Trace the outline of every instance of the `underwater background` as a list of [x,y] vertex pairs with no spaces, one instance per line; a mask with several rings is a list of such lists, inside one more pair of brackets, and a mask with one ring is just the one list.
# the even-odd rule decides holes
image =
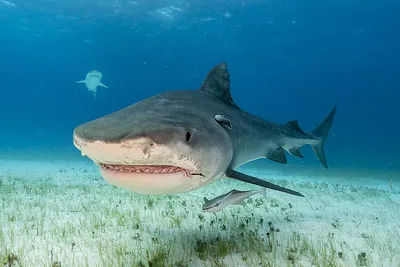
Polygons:
[[[398,105],[400,96],[400,1],[396,0],[197,0],[0,0],[0,266],[22,266],[113,266],[156,267],[277,266],[400,267],[400,113]],[[208,72],[220,62],[227,62],[233,100],[244,110],[270,121],[281,123],[297,119],[304,132],[310,132],[325,119],[338,100],[337,112],[325,145],[325,153],[329,169],[325,169],[308,146],[302,147],[303,160],[288,155],[288,164],[278,164],[265,158],[240,166],[241,172],[299,192],[303,198],[273,190],[261,191],[258,186],[231,179],[223,179],[184,194],[166,195],[142,195],[111,185],[102,178],[96,165],[73,146],[72,134],[75,127],[167,90],[199,88]],[[240,205],[230,205],[218,212],[207,212],[202,204],[236,190],[257,190]],[[81,82],[92,69],[102,72],[102,81],[110,90],[99,87],[96,98]]]
[[[301,127],[308,133],[324,119],[339,98],[339,104],[334,124],[326,145],[326,155],[331,168],[393,169],[398,171],[400,162],[398,137],[400,133],[399,109],[400,83],[399,79],[400,61],[400,2],[395,0],[309,1],[263,1],[259,0],[239,1],[163,1],[113,1],[109,0],[91,1],[0,0],[0,112],[1,116],[0,149],[2,158],[31,158],[40,159],[65,158],[82,159],[72,143],[72,131],[77,125],[120,109],[152,95],[168,90],[199,88],[208,71],[215,65],[224,61],[228,63],[233,97],[241,108],[271,121],[282,123],[298,118]],[[73,83],[83,79],[92,68],[103,72],[103,81],[111,90],[100,88],[96,99],[83,85]],[[319,164],[308,147],[305,151],[306,160],[290,159],[289,164]]]

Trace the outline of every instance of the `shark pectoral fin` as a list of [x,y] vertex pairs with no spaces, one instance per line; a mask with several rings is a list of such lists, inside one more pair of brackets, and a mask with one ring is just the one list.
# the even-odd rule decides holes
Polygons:
[[209,201],[205,196],[203,199],[204,202],[209,202]]
[[300,148],[294,147],[288,150],[288,152],[292,155],[299,158],[304,158],[304,157],[301,153],[299,149]]
[[283,148],[281,147],[280,147],[274,151],[268,152],[266,156],[267,158],[271,160],[280,163],[285,164],[287,163],[287,159]]
[[294,195],[304,197],[301,193],[294,191],[290,189],[279,186],[261,179],[244,174],[236,171],[232,169],[228,169],[225,174],[226,177],[230,178],[257,185],[274,190],[275,190],[283,192]]
[[220,115],[215,115],[215,119],[219,124],[228,128],[229,129],[233,128],[232,127],[231,121],[225,118],[224,116]]
[[83,80],[75,82],[76,83],[86,83],[86,80]]
[[102,83],[100,81],[99,86],[101,86],[108,89],[108,87]]
[[244,199],[242,200],[241,200],[237,202],[232,204],[233,205],[245,205],[246,203]]

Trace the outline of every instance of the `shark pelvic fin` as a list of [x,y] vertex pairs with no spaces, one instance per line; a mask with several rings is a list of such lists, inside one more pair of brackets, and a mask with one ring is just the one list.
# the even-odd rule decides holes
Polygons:
[[324,144],[330,130],[335,114],[338,102],[337,101],[333,109],[323,122],[311,133],[311,136],[315,138],[320,139],[319,143],[311,146],[313,150],[317,157],[325,168],[328,168],[325,155],[324,152]]
[[261,179],[244,174],[236,171],[232,169],[228,169],[225,174],[228,178],[230,178],[253,184],[267,188],[298,196],[305,197],[301,193],[294,191],[290,189],[279,186]]
[[299,158],[303,158],[305,157],[301,154],[300,149],[301,148],[294,147],[288,150],[288,152],[292,155]]
[[223,62],[214,67],[208,74],[199,90],[206,92],[227,103],[233,106],[237,107],[232,98],[230,91],[230,76],[227,70],[227,63]]
[[274,151],[268,152],[266,156],[267,158],[271,160],[280,163],[285,164],[287,163],[287,159],[283,148],[281,147],[280,147]]

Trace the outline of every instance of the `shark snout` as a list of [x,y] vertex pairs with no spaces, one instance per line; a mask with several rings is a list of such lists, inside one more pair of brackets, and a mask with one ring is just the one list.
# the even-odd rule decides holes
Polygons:
[[75,128],[73,135],[73,143],[75,147],[81,151],[82,151],[83,146],[84,146],[87,141],[77,133],[76,129]]
[[152,154],[152,152],[157,151],[158,147],[154,140],[149,137],[140,137],[119,142],[106,142],[103,140],[97,140],[87,139],[74,132],[73,140],[75,147],[81,151],[82,156],[86,156],[96,162],[107,163],[121,163],[128,164],[139,159],[140,160],[144,160],[149,159]]

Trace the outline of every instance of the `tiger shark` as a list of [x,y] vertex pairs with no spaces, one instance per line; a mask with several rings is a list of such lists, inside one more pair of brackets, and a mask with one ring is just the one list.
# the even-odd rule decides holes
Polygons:
[[101,72],[96,70],[91,70],[86,76],[85,80],[78,81],[75,83],[84,83],[88,89],[88,90],[93,92],[95,99],[96,97],[97,91],[97,87],[100,86],[108,89],[108,87],[102,83],[101,84],[102,74]]
[[323,166],[328,167],[324,153],[324,144],[333,121],[337,104],[323,122],[310,133],[303,132],[296,120],[281,124],[271,122],[242,110],[233,100],[230,90],[230,78],[226,63],[221,63],[213,68],[208,74],[199,89],[167,91],[148,98],[115,112],[78,126],[73,130],[73,143],[81,152],[82,156],[87,156],[97,165],[103,178],[111,184],[137,193],[152,195],[185,193],[203,187],[222,178],[230,178],[295,195],[304,196],[299,192],[273,184],[265,180],[236,171],[239,166],[259,158],[266,158],[282,164],[287,163],[285,151],[296,157],[303,157],[299,149],[306,144],[310,145]]

